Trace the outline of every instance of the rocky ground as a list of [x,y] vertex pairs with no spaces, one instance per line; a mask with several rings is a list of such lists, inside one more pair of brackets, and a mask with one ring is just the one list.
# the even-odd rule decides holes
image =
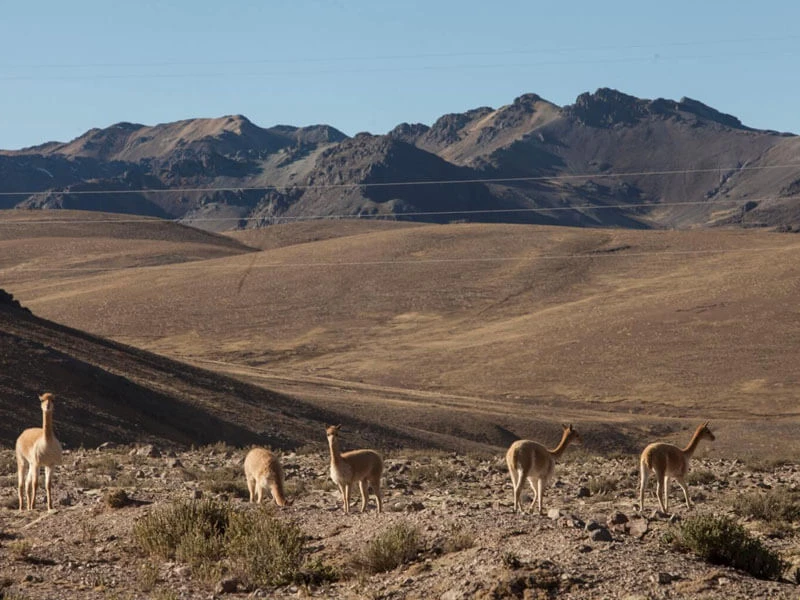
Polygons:
[[[797,567],[800,563],[800,533],[797,522],[757,519],[742,513],[742,497],[784,492],[794,499],[800,490],[800,467],[790,464],[745,464],[738,461],[695,459],[689,491],[698,505],[691,512],[679,503],[680,489],[672,487],[673,517],[656,513],[653,494],[648,496],[644,519],[635,510],[637,465],[634,457],[595,457],[568,449],[545,496],[544,515],[512,513],[511,484],[501,456],[468,456],[419,451],[387,456],[385,474],[385,513],[378,515],[372,502],[366,513],[343,514],[339,497],[327,475],[327,456],[322,448],[283,456],[291,507],[271,510],[277,518],[294,522],[303,530],[306,562],[330,575],[310,583],[258,588],[225,576],[224,569],[199,571],[180,561],[156,558],[145,553],[133,535],[134,524],[172,502],[197,498],[217,498],[240,511],[256,510],[247,504],[242,470],[244,450],[218,445],[184,452],[140,446],[68,451],[54,481],[55,511],[47,512],[41,504],[34,512],[18,513],[13,452],[0,451],[0,598],[28,599],[153,598],[159,600],[220,597],[427,598],[700,598],[798,598]],[[782,581],[765,581],[727,567],[708,564],[689,552],[677,551],[664,537],[693,515],[706,513],[731,515],[788,562]],[[407,524],[420,534],[419,552],[402,566],[374,575],[363,570],[356,559],[375,536],[397,524]],[[122,508],[112,508],[109,491],[124,489],[128,500]]]

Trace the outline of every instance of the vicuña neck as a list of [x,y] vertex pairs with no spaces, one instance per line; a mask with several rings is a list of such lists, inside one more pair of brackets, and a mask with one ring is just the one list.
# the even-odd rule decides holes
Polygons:
[[701,438],[700,437],[701,430],[699,429],[695,431],[695,432],[687,447],[683,449],[684,454],[689,457],[691,457],[697,448]]
[[553,456],[557,458],[561,456],[568,444],[568,436],[565,432],[560,442],[556,448],[549,451]]
[[341,456],[338,439],[334,437],[329,438],[329,443],[331,458],[332,463],[337,463]]
[[46,439],[53,439],[54,437],[53,416],[52,412],[43,412],[43,429],[44,435]]

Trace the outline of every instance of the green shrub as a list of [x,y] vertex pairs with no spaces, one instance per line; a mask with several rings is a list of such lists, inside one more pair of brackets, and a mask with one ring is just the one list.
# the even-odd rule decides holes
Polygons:
[[233,568],[243,580],[257,586],[283,585],[297,580],[303,560],[302,556],[304,536],[298,526],[293,523],[281,520],[269,514],[266,507],[244,513],[237,513],[231,521],[227,537],[226,552],[231,559]]
[[745,493],[735,498],[732,502],[732,507],[737,514],[762,520],[770,523],[783,522],[791,522],[800,520],[800,494],[784,489],[774,489],[766,492],[754,491]]
[[228,525],[232,511],[230,507],[213,499],[196,501],[180,502],[154,511],[134,525],[134,538],[146,553],[167,559],[180,558],[190,563],[195,562],[191,559],[195,553],[199,557],[206,557],[212,554],[212,548],[221,548],[220,540],[224,535]]
[[[153,512],[134,525],[134,538],[146,553],[168,559],[176,559],[191,565],[198,578],[210,582],[222,575],[226,570],[235,572],[245,583],[256,586],[281,585],[302,579],[304,536],[299,527],[274,515],[271,507],[265,506],[237,512],[230,504],[211,499],[206,500],[180,502]],[[311,565],[319,572],[320,565]]]
[[356,566],[371,573],[379,573],[393,569],[404,563],[412,561],[416,557],[422,546],[420,532],[417,528],[405,523],[399,523],[389,527],[374,537],[356,560]]
[[680,524],[671,537],[673,544],[680,548],[690,550],[709,563],[730,566],[747,572],[756,577],[763,579],[778,579],[786,566],[778,554],[764,546],[761,541],[751,535],[739,524],[729,517],[721,516],[702,515],[690,518]]

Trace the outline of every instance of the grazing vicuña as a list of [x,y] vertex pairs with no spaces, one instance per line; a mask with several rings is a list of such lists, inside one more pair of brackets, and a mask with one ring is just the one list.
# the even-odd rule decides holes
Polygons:
[[267,449],[261,448],[253,448],[246,456],[244,463],[244,470],[249,492],[250,502],[262,503],[263,490],[268,487],[277,505],[282,507],[290,505],[292,501],[287,501],[284,492],[284,476],[282,467],[277,457]]

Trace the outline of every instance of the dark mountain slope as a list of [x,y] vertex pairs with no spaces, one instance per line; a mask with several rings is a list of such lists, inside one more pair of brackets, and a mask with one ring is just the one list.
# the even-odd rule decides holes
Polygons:
[[[152,126],[121,123],[105,129],[94,129],[68,143],[50,143],[16,152],[0,152],[0,192],[47,192],[24,196],[0,196],[0,207],[90,209],[183,219],[188,223],[214,231],[265,225],[282,220],[337,215],[379,215],[438,222],[446,220],[497,221],[633,227],[690,227],[726,224],[781,226],[785,229],[800,228],[800,209],[796,201],[800,178],[800,152],[794,136],[749,128],[733,117],[692,99],[641,99],[607,88],[580,95],[572,105],[560,107],[534,94],[526,94],[499,108],[482,107],[441,117],[432,126],[401,124],[384,136],[360,135],[353,140],[329,126],[260,128],[241,115],[210,119],[194,119]],[[473,181],[433,186],[425,181]],[[406,187],[391,185],[399,182],[414,182]]]

